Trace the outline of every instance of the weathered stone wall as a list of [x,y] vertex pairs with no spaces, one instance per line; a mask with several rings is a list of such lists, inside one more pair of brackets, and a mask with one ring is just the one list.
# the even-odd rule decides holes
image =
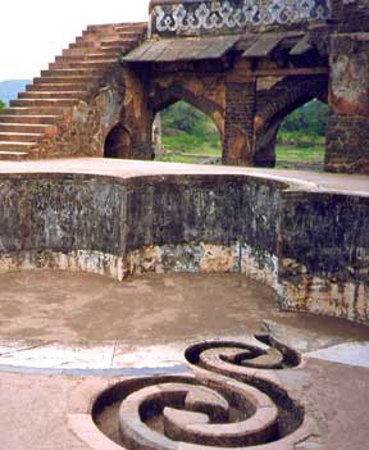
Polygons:
[[330,115],[328,123],[327,138],[326,169],[330,171],[341,172],[369,173],[369,81],[368,77],[369,67],[369,33],[360,33],[358,34],[339,34],[331,38],[330,70],[330,93],[329,97]]
[[280,230],[281,234],[279,251],[280,299],[282,308],[347,318],[369,324],[369,198],[365,197],[320,193],[283,192],[282,199]]
[[278,292],[280,307],[287,309],[332,315],[369,324],[369,198],[325,193],[285,190],[286,186],[279,182],[243,176],[174,176],[121,179],[106,177],[79,175],[34,174],[1,176],[0,191],[0,272],[40,267],[102,274],[121,280],[130,275],[146,272],[242,272],[273,287]]
[[162,270],[210,271],[239,270],[244,265],[244,271],[275,286],[277,270],[275,263],[275,255],[277,243],[276,224],[279,192],[277,186],[257,180],[246,181],[230,177],[180,178],[156,179],[135,179],[127,182],[81,176],[58,176],[13,177],[2,179],[0,190],[1,204],[0,219],[2,263],[1,270],[5,271],[18,266],[56,267],[85,270],[108,274],[119,279],[132,273]]
[[335,32],[348,32],[369,31],[369,12],[367,0],[330,0],[332,7],[332,18],[330,23],[333,24]]
[[57,124],[59,130],[55,134],[47,137],[40,141],[37,146],[28,156],[29,159],[52,158],[75,156],[95,156],[102,157],[104,154],[104,148],[105,140],[110,130],[119,122],[125,93],[124,70],[120,65],[116,64],[113,68],[99,84],[100,85],[94,87],[95,94],[92,91],[89,101],[80,100],[78,104],[66,110],[64,116],[60,118]]

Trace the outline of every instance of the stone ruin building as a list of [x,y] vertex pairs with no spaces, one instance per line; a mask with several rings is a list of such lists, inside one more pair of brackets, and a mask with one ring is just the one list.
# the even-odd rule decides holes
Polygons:
[[[0,413],[0,448],[17,450],[312,450],[368,450],[369,355],[369,159],[369,0],[151,0],[149,22],[89,26],[0,116]],[[152,124],[158,112],[182,99],[208,115],[218,127],[223,146],[223,166],[174,165],[151,162],[153,140],[158,146],[159,122]],[[324,170],[335,174],[274,170],[276,134],[287,114],[314,98],[329,104]],[[207,297],[201,298],[198,279],[219,276],[205,284]],[[188,276],[180,294],[174,287],[177,274]],[[212,312],[216,312],[220,321],[212,328]],[[243,300],[232,304],[236,290]],[[183,293],[192,290],[192,304]],[[201,314],[193,307],[203,300]],[[256,284],[263,292],[255,299]],[[151,274],[161,274],[149,283]]]
[[369,9],[367,0],[269,0],[174,1],[151,0],[149,23],[135,24],[115,24],[91,26],[52,63],[0,116],[0,158],[5,159],[87,156],[151,159],[152,123],[157,112],[179,100],[185,100],[207,114],[218,127],[223,146],[223,163],[262,167],[273,167],[275,163],[275,141],[280,124],[289,113],[315,97],[329,104],[329,116],[326,140],[325,170],[335,172],[368,173],[369,59]]

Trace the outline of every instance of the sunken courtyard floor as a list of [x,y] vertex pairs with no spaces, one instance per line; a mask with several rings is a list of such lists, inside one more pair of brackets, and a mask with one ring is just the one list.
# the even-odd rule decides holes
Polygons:
[[[17,270],[0,275],[0,450],[77,450],[162,449],[185,450],[230,448],[260,450],[367,450],[369,439],[367,412],[369,401],[369,327],[344,320],[302,313],[278,311],[276,293],[272,288],[238,273],[149,273],[128,277],[122,282],[96,274],[55,270]],[[369,191],[369,177],[352,177],[349,184],[346,176],[232,168],[216,168],[83,159],[0,164],[0,173],[84,173],[124,177],[167,174],[220,172],[241,173],[300,183],[302,176],[311,189],[326,192],[355,192],[365,196]],[[215,425],[207,424],[207,414]]]
[[[307,404],[319,430],[307,441],[310,446],[297,448],[346,448],[350,445],[357,450],[365,449],[369,438],[366,413],[369,383],[369,328],[337,319],[282,312],[275,308],[275,295],[271,289],[237,274],[150,274],[130,279],[122,283],[96,275],[43,271],[32,271],[0,275],[0,304],[2,339],[0,360],[1,380],[1,418],[0,423],[1,449],[71,449],[108,448],[94,436],[94,447],[85,433],[86,425],[79,420],[91,406],[91,399],[112,384],[131,377],[165,374],[174,376],[188,372],[183,355],[185,349],[193,343],[212,340],[246,342],[249,336],[262,332],[270,332],[275,338],[303,354],[304,365],[279,377],[298,397],[308,391]],[[102,418],[102,427],[112,438],[116,437],[115,418],[108,411]]]

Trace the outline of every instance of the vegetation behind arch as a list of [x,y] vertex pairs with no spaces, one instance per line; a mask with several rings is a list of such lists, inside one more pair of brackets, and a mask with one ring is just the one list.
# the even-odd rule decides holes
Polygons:
[[191,105],[183,101],[180,101],[161,111],[162,129],[162,144],[165,152],[158,159],[162,161],[184,162],[195,163],[216,163],[220,162],[222,152],[219,131],[211,119],[199,110]]
[[323,170],[325,147],[325,137],[328,114],[328,106],[317,100],[313,100],[289,114],[282,123],[277,136],[276,156],[277,158],[276,167],[285,168]]
[[325,104],[317,100],[313,100],[294,111],[286,117],[282,124],[279,132],[279,136],[281,140],[287,139],[293,137],[295,135],[300,138],[304,136],[312,141],[325,137],[328,113],[328,106]]

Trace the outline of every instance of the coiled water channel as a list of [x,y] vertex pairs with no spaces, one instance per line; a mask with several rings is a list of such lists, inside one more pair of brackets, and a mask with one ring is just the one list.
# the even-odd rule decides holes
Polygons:
[[[288,446],[290,439],[301,439],[305,432],[302,427],[304,416],[303,407],[293,400],[284,389],[261,374],[265,371],[282,370],[299,366],[300,356],[291,349],[280,344],[268,335],[255,335],[255,339],[265,346],[241,344],[229,341],[201,343],[188,348],[185,355],[187,361],[193,369],[195,377],[169,377],[143,378],[120,383],[102,394],[95,403],[93,414],[96,425],[117,443],[129,449],[176,449],[179,442],[194,445],[190,448],[252,448],[256,445],[267,444],[282,441]],[[293,437],[296,432],[300,433],[298,437]]]

